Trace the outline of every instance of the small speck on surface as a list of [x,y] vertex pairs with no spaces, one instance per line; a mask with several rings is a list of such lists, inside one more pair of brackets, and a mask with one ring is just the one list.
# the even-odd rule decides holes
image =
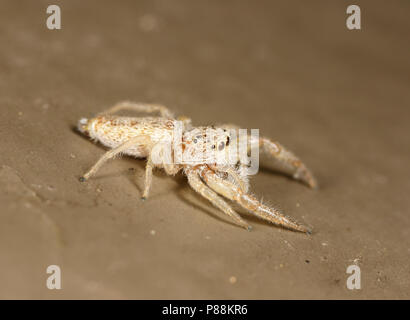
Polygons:
[[311,261],[306,259],[305,262],[309,264],[310,262]]
[[150,233],[150,235],[154,236],[155,234],[156,236],[156,231],[155,230],[151,230]]
[[237,278],[235,276],[231,276],[229,279],[229,281],[231,284],[235,284],[237,282]]

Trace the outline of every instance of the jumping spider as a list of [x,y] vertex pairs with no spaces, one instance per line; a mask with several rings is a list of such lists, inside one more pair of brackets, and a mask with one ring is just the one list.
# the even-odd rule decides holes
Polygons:
[[[204,161],[198,161],[197,153],[203,154],[204,149],[208,147],[216,153],[226,152],[232,146],[232,138],[229,131],[239,128],[232,125],[223,125],[216,127],[192,127],[190,118],[182,117],[176,119],[166,107],[160,105],[122,102],[91,119],[81,119],[78,123],[78,128],[80,132],[110,148],[87,173],[79,179],[83,182],[92,177],[106,161],[120,154],[124,154],[140,158],[147,158],[145,178],[145,186],[142,197],[143,200],[147,199],[152,180],[152,171],[154,167],[163,168],[168,175],[174,175],[181,171],[186,175],[190,186],[197,192],[230,217],[239,225],[250,230],[251,226],[239,216],[221,196],[233,201],[257,216],[275,224],[296,231],[311,233],[310,228],[296,222],[275,209],[263,204],[248,192],[249,186],[247,168],[248,164],[239,162],[234,164],[220,164]],[[302,181],[314,189],[317,185],[313,176],[303,163],[292,153],[286,149],[280,144],[264,137],[260,137],[257,142],[262,152],[266,154],[278,162],[287,172],[291,172],[294,178]],[[165,142],[172,141],[176,126],[182,124],[181,146],[182,154],[193,161],[181,163],[165,160]],[[129,110],[148,113],[159,112],[161,117],[125,117],[112,115],[120,110]],[[154,149],[159,157],[160,161],[153,162]],[[215,137],[214,141],[207,140],[207,135],[211,132]]]

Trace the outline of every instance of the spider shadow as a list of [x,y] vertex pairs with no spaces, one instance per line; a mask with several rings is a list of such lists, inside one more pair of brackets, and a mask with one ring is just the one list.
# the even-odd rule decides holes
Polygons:
[[81,133],[78,129],[76,125],[70,124],[69,127],[72,132],[77,135],[83,138],[85,137],[84,134]]

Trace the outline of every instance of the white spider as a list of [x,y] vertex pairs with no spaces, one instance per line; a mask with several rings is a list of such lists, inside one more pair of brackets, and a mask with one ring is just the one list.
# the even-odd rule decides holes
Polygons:
[[[152,171],[154,167],[163,168],[168,175],[174,175],[181,171],[187,176],[189,184],[193,189],[230,217],[239,225],[251,231],[251,226],[241,218],[221,196],[238,203],[242,207],[261,218],[289,229],[302,232],[311,233],[311,229],[298,223],[289,217],[284,215],[276,209],[266,206],[249,193],[248,171],[249,163],[239,160],[233,163],[227,162],[217,162],[209,155],[217,156],[226,155],[237,142],[236,136],[231,134],[239,128],[232,125],[223,125],[216,127],[192,127],[190,118],[182,117],[175,119],[173,115],[166,107],[159,105],[122,102],[91,119],[81,119],[78,123],[78,129],[84,134],[110,148],[87,173],[79,179],[83,182],[92,177],[106,161],[120,154],[124,154],[140,158],[147,158],[145,181],[145,186],[142,199],[147,199],[152,181]],[[303,181],[314,189],[317,185],[313,176],[303,163],[292,153],[286,149],[282,145],[267,138],[261,137],[257,142],[262,151],[276,160],[286,172],[291,172],[294,178]],[[116,116],[112,114],[122,110],[131,110],[141,112],[159,112],[161,117],[126,117]],[[175,139],[176,127],[181,127],[181,140]],[[176,151],[178,147],[181,152],[180,156],[183,161],[177,161]]]

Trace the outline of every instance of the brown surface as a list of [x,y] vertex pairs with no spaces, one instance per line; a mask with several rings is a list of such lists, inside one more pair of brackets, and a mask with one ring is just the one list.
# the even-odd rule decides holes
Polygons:
[[[0,298],[410,298],[409,133],[410,74],[409,1],[360,1],[363,26],[362,31],[348,31],[345,26],[347,1],[230,1],[147,1],[97,2],[72,0],[61,3],[63,28],[59,31],[49,31],[45,26],[47,1],[3,1],[0,16],[0,130],[1,134],[0,171]],[[250,128],[259,128],[263,134],[277,139],[297,153],[316,174],[322,188],[316,192],[283,176],[264,170],[252,179],[254,192],[315,229],[315,235],[308,236],[279,229],[246,215],[255,228],[250,233],[232,225],[216,210],[200,199],[191,191],[182,177],[175,179],[156,173],[151,198],[143,204],[139,199],[145,162],[126,159],[113,161],[102,169],[97,177],[85,184],[78,183],[78,177],[95,162],[105,150],[70,130],[80,117],[92,115],[123,99],[162,103],[193,118],[196,124],[231,122]],[[63,286],[62,291],[51,291],[45,288],[46,266],[57,263],[62,268]],[[355,260],[362,268],[362,290],[353,292],[346,289],[346,268]],[[137,180],[128,168],[136,168]],[[235,284],[228,282],[231,276],[238,278]]]

